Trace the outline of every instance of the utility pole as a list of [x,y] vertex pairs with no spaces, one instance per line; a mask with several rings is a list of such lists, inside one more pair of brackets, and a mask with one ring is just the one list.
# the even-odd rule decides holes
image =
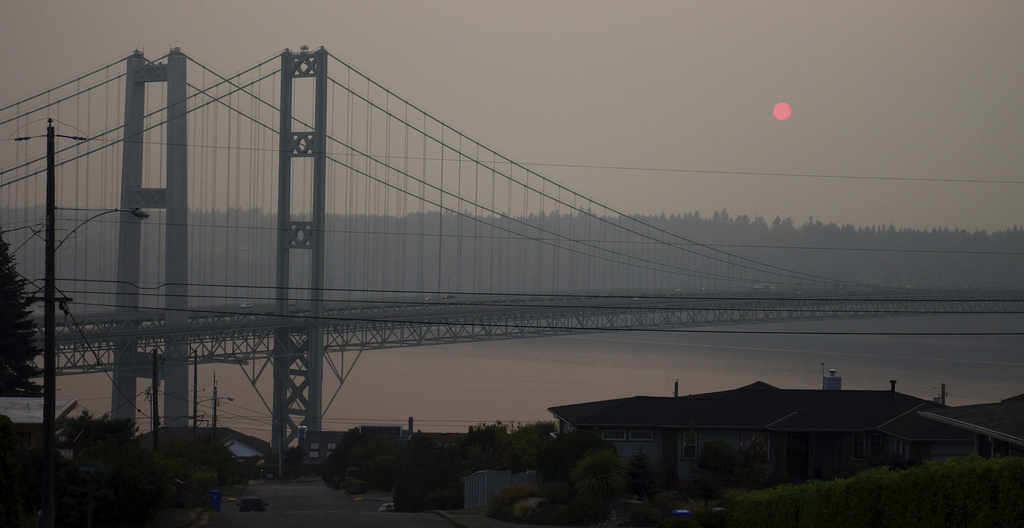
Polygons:
[[55,131],[52,123],[52,119],[48,119],[47,138],[46,228],[44,298],[44,379],[43,434],[42,515],[41,528],[53,528],[55,524],[55,433],[56,394],[55,385],[56,352],[55,331],[55,167]]
[[[43,292],[44,309],[43,392],[43,433],[42,446],[43,454],[41,484],[41,518],[39,524],[40,528],[54,528],[55,522],[56,412],[56,391],[55,382],[56,360],[55,318],[56,306],[55,263],[56,253],[55,230],[56,188],[55,138],[58,137],[53,126],[53,120],[48,118],[47,135],[46,207],[45,273]],[[73,136],[58,136],[83,141],[88,138]],[[70,298],[62,297],[59,302],[70,302]],[[21,137],[14,140],[19,141],[31,139],[31,137]]]
[[193,351],[194,362],[193,360],[193,410],[192,414],[193,424],[192,439],[194,443],[197,439],[198,411],[198,348]]
[[155,347],[152,351],[153,360],[152,358],[152,448],[155,453],[158,447],[158,433],[160,424],[158,399],[159,377],[158,351]]
[[217,417],[218,397],[218,393],[216,377],[215,370],[213,376],[213,407],[212,430],[212,436],[214,441],[217,442]]

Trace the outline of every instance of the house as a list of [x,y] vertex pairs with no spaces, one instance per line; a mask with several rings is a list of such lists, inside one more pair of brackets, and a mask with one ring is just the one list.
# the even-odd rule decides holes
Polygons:
[[908,460],[938,460],[971,453],[974,440],[964,430],[923,418],[917,411],[939,409],[940,404],[897,392],[893,380],[890,390],[807,390],[781,389],[760,381],[734,390],[677,397],[634,397],[553,407],[548,409],[557,420],[560,433],[580,429],[590,431],[613,443],[623,459],[642,452],[674,466],[680,478],[693,478],[702,445],[710,439],[727,439],[736,446],[754,439],[760,440],[768,452],[768,478],[817,478],[829,479],[851,475],[882,455]]
[[[8,416],[12,420],[15,433],[18,438],[18,446],[23,449],[27,449],[42,443],[43,433],[43,413],[44,399],[35,397],[0,397],[0,415]],[[77,406],[77,399],[71,398],[56,398],[55,403],[55,425],[59,434],[63,422]],[[68,457],[68,453],[61,453]]]
[[919,414],[928,419],[962,429],[971,434],[973,443],[973,453],[988,458],[996,456],[1024,456],[1024,394],[995,403],[920,410]]
[[303,458],[301,465],[305,467],[312,467],[324,461],[341,441],[345,434],[343,431],[305,431],[299,435],[298,445],[303,451]]
[[[232,453],[236,459],[244,459],[252,457],[264,457],[271,453],[271,444],[265,440],[238,432],[232,429],[224,427],[218,427],[216,433],[217,440],[226,446]],[[178,440],[187,442],[206,437],[213,438],[213,430],[209,427],[160,427],[159,432],[159,441]],[[145,446],[152,446],[151,432],[147,432],[140,436],[140,442]]]

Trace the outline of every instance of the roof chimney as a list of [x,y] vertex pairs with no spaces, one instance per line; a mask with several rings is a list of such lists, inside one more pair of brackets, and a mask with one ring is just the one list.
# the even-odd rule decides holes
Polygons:
[[828,376],[823,376],[823,390],[834,390],[836,391],[841,390],[841,385],[842,377],[836,375],[836,369],[830,367]]
[[892,395],[896,395],[896,386],[897,380],[893,379],[889,380],[891,386],[891,390],[890,391]]
[[408,419],[408,431],[410,437],[413,433],[414,419],[411,415]]

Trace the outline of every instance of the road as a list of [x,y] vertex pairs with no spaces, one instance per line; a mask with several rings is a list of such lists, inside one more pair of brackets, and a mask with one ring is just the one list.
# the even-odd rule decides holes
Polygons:
[[382,513],[376,512],[383,500],[351,498],[341,491],[335,491],[318,479],[290,483],[262,483],[250,485],[245,495],[262,495],[267,504],[265,512],[238,512],[234,503],[225,501],[221,513],[211,513],[203,527],[210,528],[308,528],[331,527],[373,528],[382,527],[434,528],[451,527],[446,521],[434,514]]

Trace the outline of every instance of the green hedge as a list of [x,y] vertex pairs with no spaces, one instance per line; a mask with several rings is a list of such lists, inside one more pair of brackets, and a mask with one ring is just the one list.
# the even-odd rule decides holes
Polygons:
[[988,459],[972,456],[925,464],[905,471],[877,468],[862,472],[851,478],[796,486],[788,485],[751,493],[736,499],[730,505],[729,526],[752,528],[785,528],[808,527],[822,528],[933,527],[977,527],[991,528],[1024,526],[1024,458],[1004,458]]

